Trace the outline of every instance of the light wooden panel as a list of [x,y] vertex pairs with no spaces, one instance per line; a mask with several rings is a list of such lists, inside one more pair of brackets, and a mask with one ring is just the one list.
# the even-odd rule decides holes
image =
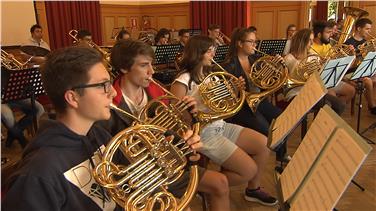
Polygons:
[[309,2],[305,1],[297,1],[281,2],[283,1],[267,2],[255,1],[249,3],[250,14],[250,25],[256,26],[258,31],[257,31],[259,39],[279,39],[285,37],[286,28],[289,24],[293,24],[297,25],[297,28],[300,29],[308,26],[308,14]]
[[106,16],[105,18],[104,16],[103,22],[104,30],[102,31],[103,39],[106,41],[110,41],[112,38],[112,33],[113,29],[115,26],[115,17],[113,16]]
[[290,10],[278,11],[278,30],[277,32],[278,38],[286,38],[286,30],[287,26],[291,24],[295,24],[297,26],[299,25],[298,20],[298,18],[295,18],[299,16],[298,8],[295,9],[297,10]]
[[[113,27],[120,27],[125,26],[129,31],[131,26],[130,21],[131,17],[136,18],[137,22],[137,28],[132,29],[131,33],[133,37],[137,38],[142,26],[143,26],[142,19],[143,16],[150,16],[150,26],[155,29],[166,28],[171,29],[178,30],[182,28],[190,28],[189,2],[186,3],[165,4],[145,5],[121,5],[101,4],[101,13],[102,25],[103,41],[104,45],[110,45],[114,43],[114,40],[108,38],[108,34],[111,34]],[[114,26],[110,27],[108,23],[106,22],[105,17],[114,17]]]
[[[271,11],[257,11],[255,14],[255,19],[256,21],[254,25],[258,26],[257,27],[257,31],[258,37],[261,37],[261,39],[271,39],[273,36],[273,31],[274,27],[270,27],[273,26],[274,20],[273,15],[275,14]],[[263,26],[264,27],[259,27],[259,26]]]

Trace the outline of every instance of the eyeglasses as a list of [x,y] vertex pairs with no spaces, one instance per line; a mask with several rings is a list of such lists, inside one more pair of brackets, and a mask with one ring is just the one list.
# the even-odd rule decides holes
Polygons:
[[72,90],[79,89],[89,88],[94,87],[103,87],[103,89],[105,93],[109,93],[112,87],[112,81],[110,80],[109,80],[99,83],[90,84],[80,85],[73,87],[72,86]]
[[252,45],[256,45],[257,41],[255,40],[243,40],[243,42],[248,42]]
[[209,47],[210,48],[206,51],[209,52],[215,52],[217,48],[214,46],[213,46]]

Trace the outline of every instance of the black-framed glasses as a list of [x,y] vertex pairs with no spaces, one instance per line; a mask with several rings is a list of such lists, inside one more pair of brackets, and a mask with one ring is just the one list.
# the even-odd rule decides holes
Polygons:
[[80,85],[73,87],[72,86],[72,90],[81,89],[89,88],[94,87],[103,87],[103,89],[105,93],[109,93],[112,87],[112,80],[109,80],[99,83],[90,84]]
[[249,42],[251,44],[256,45],[257,43],[257,41],[255,40],[243,40],[243,42]]

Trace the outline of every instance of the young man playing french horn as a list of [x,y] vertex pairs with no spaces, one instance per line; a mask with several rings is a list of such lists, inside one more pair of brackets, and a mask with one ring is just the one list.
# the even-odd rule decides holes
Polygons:
[[[114,45],[111,52],[111,62],[114,67],[120,74],[113,85],[117,93],[113,100],[113,104],[119,108],[137,117],[149,101],[165,94],[165,91],[156,83],[151,79],[154,72],[152,64],[154,57],[154,51],[150,46],[140,41],[121,40]],[[199,168],[200,182],[199,180],[198,190],[207,194],[209,202],[210,210],[223,211],[230,210],[229,197],[229,188],[226,176],[215,171]],[[101,122],[100,124],[107,128],[110,133],[114,135],[124,128],[129,127],[134,120],[125,115],[121,112],[116,110],[112,110],[112,114],[110,120],[106,123]],[[187,171],[178,182],[168,188],[178,197],[182,194],[181,191],[186,187],[189,177]],[[192,113],[196,112],[194,99],[186,96],[183,100],[189,107],[193,106]]]
[[[103,63],[102,57],[95,49],[84,47],[71,47],[57,50],[48,56],[42,72],[42,78],[45,89],[56,110],[57,116],[56,120],[50,120],[41,124],[37,136],[30,143],[25,150],[17,170],[11,177],[2,204],[3,210],[57,210],[122,210],[108,195],[105,189],[99,186],[93,176],[92,171],[98,162],[105,146],[111,138],[110,134],[102,128],[92,124],[97,121],[109,119],[111,115],[110,108],[113,99],[117,94],[111,83],[110,76]],[[201,146],[199,136],[186,137],[187,142],[194,150]]]

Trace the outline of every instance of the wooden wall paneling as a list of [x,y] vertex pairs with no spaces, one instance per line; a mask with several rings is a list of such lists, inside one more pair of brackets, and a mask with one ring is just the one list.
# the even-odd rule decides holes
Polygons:
[[172,16],[158,16],[157,21],[157,29],[164,28],[170,29],[172,25],[171,22],[172,22],[171,20]]
[[189,23],[187,15],[177,15],[173,17],[173,27],[175,30],[179,30],[188,26],[188,24],[189,26],[188,21]]
[[273,26],[275,25],[274,18],[274,12],[272,11],[255,11],[254,14],[254,18],[253,18],[255,21],[252,25],[256,26],[257,30],[258,39],[272,39],[274,34],[274,28]]
[[278,25],[277,30],[278,28],[277,34],[277,38],[279,39],[286,38],[286,32],[287,26],[291,24],[295,24],[297,27],[299,24],[299,22],[297,17],[299,17],[299,8],[295,8],[292,10],[284,10],[278,11]]
[[104,43],[106,43],[105,45],[109,43],[113,43],[114,41],[114,39],[112,39],[112,32],[114,27],[118,25],[116,24],[115,23],[116,17],[114,16],[105,16],[103,20],[104,20],[103,26],[104,31],[101,33],[104,34]]
[[43,33],[43,40],[47,42],[48,44],[50,43],[49,38],[48,24],[47,21],[45,5],[44,1],[35,1],[35,5],[37,18],[39,22],[37,23],[42,27]]
[[308,26],[308,18],[309,2],[304,1],[286,2],[279,1],[271,2],[260,2],[256,1],[250,3],[250,7],[251,18],[250,23],[258,28],[258,36],[262,39],[270,39],[281,38],[285,37],[285,32],[287,25],[292,24],[296,24],[299,30],[300,29]]
[[168,4],[146,5],[123,5],[101,4],[102,29],[103,37],[103,42],[105,45],[109,45],[113,43],[108,39],[108,34],[112,33],[112,29],[109,25],[109,23],[104,24],[106,23],[105,17],[114,17],[114,27],[120,27],[124,26],[128,28],[131,27],[130,17],[138,19],[137,28],[132,29],[131,33],[133,38],[138,38],[139,32],[143,26],[142,16],[150,16],[150,26],[158,30],[163,27],[165,28],[178,30],[181,28],[189,28],[190,24],[189,7],[189,3],[176,3],[174,4]]

